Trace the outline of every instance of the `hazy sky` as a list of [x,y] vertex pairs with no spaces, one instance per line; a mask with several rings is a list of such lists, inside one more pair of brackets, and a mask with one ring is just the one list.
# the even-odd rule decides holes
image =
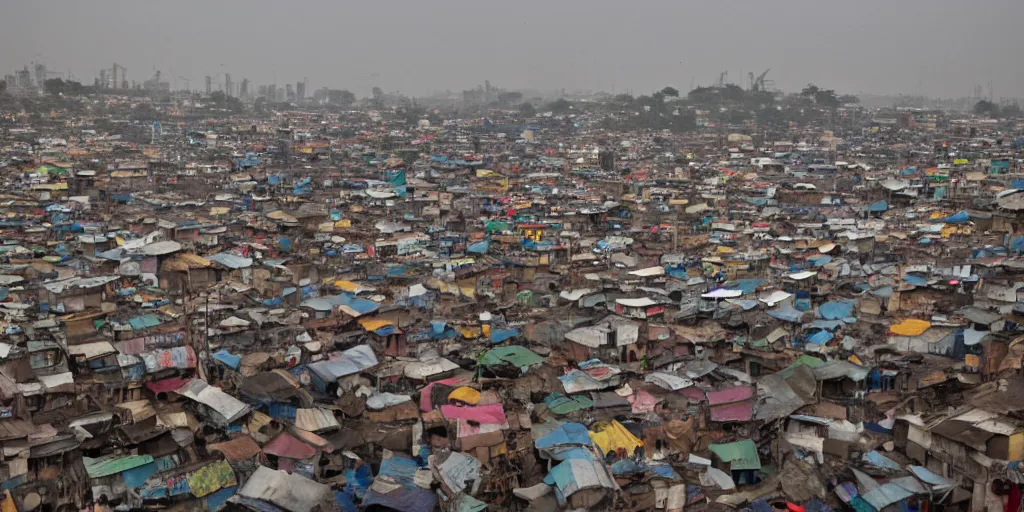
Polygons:
[[637,0],[523,0],[508,2],[448,0],[391,0],[363,2],[340,0],[175,0],[171,2],[99,0],[3,0],[0,10],[0,71],[4,74],[35,60],[89,83],[114,61],[128,68],[128,79],[142,81],[159,69],[165,78],[183,76],[200,89],[205,75],[213,75],[218,83],[228,71],[235,82],[246,76],[255,83],[293,83],[308,76],[310,90],[324,86],[349,89],[363,97],[374,85],[412,95],[448,89],[458,92],[487,80],[504,88],[584,89],[642,93],[671,84],[681,90],[716,81],[719,73],[728,69],[730,81],[747,85],[747,73],[772,68],[768,76],[782,90],[795,90],[810,82],[842,92],[909,93],[944,96],[965,96],[974,85],[993,86],[996,97],[1024,97],[1024,31],[1016,27],[1024,17],[1024,0],[781,0],[769,1]]

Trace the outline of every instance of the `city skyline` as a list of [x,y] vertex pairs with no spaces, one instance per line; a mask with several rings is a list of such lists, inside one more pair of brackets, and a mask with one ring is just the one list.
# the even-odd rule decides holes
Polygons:
[[[988,0],[978,3],[912,0],[891,4],[876,0],[828,6],[802,0],[768,4],[712,5],[656,2],[639,7],[615,2],[542,4],[531,0],[513,5],[482,5],[459,1],[357,6],[318,1],[304,4],[300,11],[271,2],[219,2],[216,8],[190,0],[163,9],[105,0],[85,4],[40,2],[6,6],[0,25],[0,68],[6,73],[32,61],[70,72],[83,83],[91,83],[100,69],[115,61],[126,67],[131,78],[142,82],[159,69],[172,81],[184,76],[195,87],[206,75],[246,77],[254,83],[294,83],[307,76],[312,90],[325,86],[368,96],[373,86],[413,96],[464,88],[485,78],[508,89],[579,89],[642,93],[668,85],[684,90],[693,85],[708,85],[728,69],[730,81],[743,84],[747,73],[772,69],[772,78],[781,90],[796,90],[810,82],[843,92],[965,97],[979,84],[996,97],[1024,97],[1024,69],[1011,63],[1024,37],[1012,24],[1024,11],[1024,4],[1010,0]],[[37,30],[41,19],[50,30]]]

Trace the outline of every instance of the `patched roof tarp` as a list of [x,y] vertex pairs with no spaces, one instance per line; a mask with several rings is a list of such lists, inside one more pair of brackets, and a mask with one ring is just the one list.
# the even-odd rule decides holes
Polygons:
[[480,364],[487,366],[493,366],[508,363],[519,368],[523,368],[537,364],[543,363],[544,358],[524,347],[516,346],[507,346],[505,347],[498,347],[487,351],[481,359]]
[[630,457],[637,448],[644,446],[643,442],[635,436],[618,421],[613,420],[609,423],[598,423],[592,426],[592,430],[589,434],[594,444],[601,448],[604,453],[613,453],[621,449]]
[[104,457],[95,459],[87,457],[83,457],[83,461],[87,472],[90,478],[99,478],[116,474],[150,463],[154,460],[152,456],[148,455],[136,455],[138,456],[114,457]]
[[900,323],[892,325],[890,328],[891,333],[903,336],[918,336],[922,334],[931,327],[931,323],[925,320],[915,319],[907,319]]
[[710,444],[708,449],[724,462],[730,463],[730,470],[747,470],[758,469],[762,468],[759,458],[756,445],[751,439],[744,439],[733,443],[719,444]]

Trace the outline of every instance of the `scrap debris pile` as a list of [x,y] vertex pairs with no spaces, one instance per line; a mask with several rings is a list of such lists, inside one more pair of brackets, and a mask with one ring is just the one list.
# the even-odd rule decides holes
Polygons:
[[2,143],[0,408],[2,511],[74,510],[99,501],[113,510],[379,511],[738,510],[759,511],[1018,510],[1024,478],[1023,382],[1024,182],[1018,180],[1020,149],[993,125],[964,118],[926,130],[901,130],[865,115],[862,126],[843,134],[812,127],[757,144],[746,134],[607,133],[583,113],[529,119],[458,120],[401,131],[388,124],[392,112],[280,112],[263,119],[235,118],[167,125],[152,143],[129,142],[66,122],[6,131]]

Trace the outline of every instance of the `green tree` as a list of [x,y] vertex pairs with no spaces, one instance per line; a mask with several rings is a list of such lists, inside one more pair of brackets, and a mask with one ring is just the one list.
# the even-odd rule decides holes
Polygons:
[[0,80],[0,94],[4,94],[6,92],[7,84],[5,80]]
[[563,114],[568,112],[572,109],[572,105],[567,99],[561,98],[551,103],[546,107],[554,114]]
[[517,104],[522,101],[523,97],[522,93],[517,91],[509,91],[507,92],[503,92],[498,95],[498,101],[499,105],[507,106]]
[[520,115],[525,118],[535,117],[536,113],[536,110],[532,103],[528,102],[520,104],[519,109]]
[[738,102],[742,102],[746,95],[746,91],[741,87],[735,84],[725,84],[720,90],[720,94],[723,100]]
[[815,93],[814,100],[816,104],[828,108],[836,108],[841,104],[833,89],[820,89]]
[[59,95],[63,93],[65,89],[65,84],[63,80],[59,78],[54,78],[45,80],[44,85],[44,90],[49,94],[54,96]]
[[993,117],[998,117],[1000,112],[999,106],[992,102],[985,100],[980,100],[974,105],[973,110],[975,114]]
[[664,97],[668,97],[679,98],[679,91],[675,88],[669,86],[664,88],[660,92]]
[[840,103],[845,105],[850,104],[859,104],[860,100],[858,96],[847,94],[841,95],[838,99]]
[[700,86],[690,91],[687,95],[687,97],[692,103],[700,105],[708,105],[717,103],[720,99],[718,88]]
[[611,102],[621,107],[627,107],[631,105],[635,102],[635,98],[629,94],[618,94],[611,99]]
[[1011,103],[1000,108],[1000,113],[1002,117],[1011,118],[1017,118],[1022,116],[1022,110],[1020,106],[1016,103]]
[[355,94],[347,90],[332,90],[334,89],[328,91],[328,103],[339,105],[343,107],[348,107],[355,103],[356,99]]

